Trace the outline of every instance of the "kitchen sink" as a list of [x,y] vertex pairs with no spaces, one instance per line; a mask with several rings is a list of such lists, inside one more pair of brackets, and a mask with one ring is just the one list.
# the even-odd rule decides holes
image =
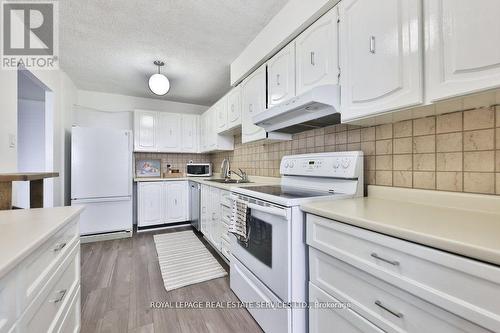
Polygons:
[[204,179],[207,181],[215,182],[220,183],[233,184],[237,184],[252,183],[251,181],[247,181],[232,179],[226,179],[220,178],[222,179]]

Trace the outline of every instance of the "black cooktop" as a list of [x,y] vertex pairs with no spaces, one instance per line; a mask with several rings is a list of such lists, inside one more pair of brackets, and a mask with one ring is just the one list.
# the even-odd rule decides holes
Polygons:
[[257,192],[271,195],[290,199],[301,198],[306,198],[323,196],[332,195],[332,192],[325,191],[313,190],[298,187],[275,185],[267,185],[265,186],[251,186],[245,187],[245,190],[249,190]]

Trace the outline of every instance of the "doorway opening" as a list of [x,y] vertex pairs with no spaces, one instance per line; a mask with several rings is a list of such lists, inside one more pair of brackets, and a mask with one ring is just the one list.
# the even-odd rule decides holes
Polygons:
[[[18,135],[17,150],[17,166],[18,172],[44,172],[53,170],[53,145],[54,141],[53,120],[53,116],[54,96],[52,91],[29,71],[25,69],[18,69],[18,96],[17,131]],[[17,182],[14,193],[13,202],[14,206],[21,208],[30,208],[29,182]],[[53,207],[53,179],[44,179],[44,207]]]

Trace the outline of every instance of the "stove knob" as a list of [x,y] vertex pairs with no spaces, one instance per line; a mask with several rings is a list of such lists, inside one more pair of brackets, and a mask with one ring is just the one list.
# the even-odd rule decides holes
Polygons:
[[335,169],[338,169],[340,166],[340,162],[337,160],[336,160],[333,165],[334,170]]
[[292,160],[290,163],[290,168],[293,168],[294,167],[294,163]]
[[350,160],[348,159],[344,159],[342,162],[342,166],[345,170],[346,169],[350,166]]
[[289,166],[289,162],[287,162],[289,161],[285,162],[285,168],[288,168]]

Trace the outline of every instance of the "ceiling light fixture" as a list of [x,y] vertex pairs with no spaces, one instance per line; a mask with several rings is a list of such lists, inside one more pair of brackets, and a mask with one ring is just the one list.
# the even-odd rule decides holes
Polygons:
[[170,84],[169,80],[165,75],[160,73],[160,71],[161,67],[165,65],[163,61],[154,61],[154,66],[155,64],[158,68],[158,73],[153,74],[149,79],[148,85],[151,92],[155,94],[155,95],[162,96],[166,94],[167,94],[170,89]]

